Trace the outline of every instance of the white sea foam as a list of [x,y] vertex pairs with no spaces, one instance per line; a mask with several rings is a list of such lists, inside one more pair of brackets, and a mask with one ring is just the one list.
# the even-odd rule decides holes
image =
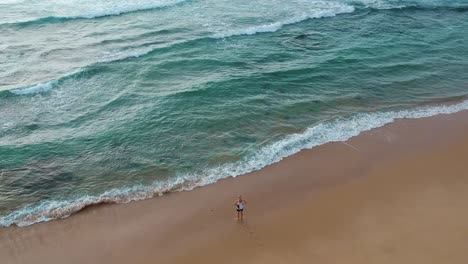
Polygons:
[[404,7],[404,5],[400,2],[399,6],[398,3],[390,1],[382,0],[352,0],[348,2],[350,2],[354,4],[358,4],[362,5],[367,8],[384,9],[390,9],[398,7]]
[[200,184],[191,184],[192,181],[180,177],[167,181],[162,181],[156,182],[152,185],[148,186],[138,185],[126,188],[114,189],[107,191],[100,195],[84,195],[76,199],[64,200],[45,200],[38,204],[27,206],[20,209],[0,218],[0,227],[7,227],[12,225],[16,225],[21,227],[31,225],[35,223],[65,218],[81,210],[86,207],[99,204],[110,203],[127,203],[133,201],[145,200],[172,191],[178,191],[191,190]]
[[284,158],[292,155],[303,149],[311,148],[331,142],[336,142],[345,141],[365,131],[381,127],[398,119],[407,118],[420,118],[433,116],[439,114],[449,114],[458,112],[464,110],[468,110],[468,100],[455,105],[443,105],[439,106],[425,107],[409,110],[367,113],[358,114],[347,118],[340,118],[330,121],[321,123],[306,129],[303,133],[293,134],[273,144],[260,149],[255,155],[244,160],[221,167],[210,170],[204,175],[200,179],[203,185],[214,182],[222,178],[233,177],[261,169],[269,165],[280,161]]
[[30,87],[24,88],[20,88],[12,90],[9,90],[9,93],[10,92],[17,95],[26,95],[39,93],[44,92],[46,92],[52,89],[54,84],[58,81],[55,80],[54,80],[47,82],[38,84]]
[[269,165],[280,161],[284,158],[292,155],[303,149],[310,148],[332,142],[345,141],[365,131],[380,127],[402,118],[421,118],[433,116],[439,114],[449,114],[468,109],[468,100],[454,105],[429,106],[408,110],[383,112],[365,113],[359,114],[346,118],[340,118],[318,124],[307,129],[303,133],[293,134],[275,143],[261,149],[255,154],[241,161],[210,169],[201,174],[185,175],[179,175],[169,180],[155,182],[149,186],[139,185],[127,188],[115,189],[106,192],[101,195],[94,196],[86,195],[76,199],[59,201],[47,200],[35,205],[27,206],[0,218],[0,226],[6,227],[12,225],[25,226],[40,222],[67,217],[74,213],[79,211],[88,206],[103,203],[124,203],[146,199],[161,195],[167,192],[191,190],[196,187],[210,184],[227,177],[234,177],[264,168]]
[[[17,0],[8,0],[2,4],[9,5],[17,5],[16,9],[22,10],[23,9],[28,11],[32,9],[39,10],[35,16],[26,18],[21,20],[3,21],[1,22],[7,24],[31,22],[49,18],[69,19],[82,18],[91,19],[106,16],[119,15],[132,12],[148,10],[173,6],[188,0],[134,0],[130,1],[118,0],[57,0],[52,2],[48,0],[27,1]],[[43,12],[40,10],[45,10],[48,12]]]
[[246,35],[253,35],[258,33],[273,32],[277,31],[284,26],[301,22],[310,19],[318,18],[331,17],[335,16],[339,14],[347,13],[351,13],[355,10],[353,6],[349,5],[341,4],[336,4],[332,5],[328,4],[324,8],[315,10],[309,13],[305,13],[291,18],[286,20],[271,23],[262,25],[253,26],[225,31],[214,34],[213,38],[225,38],[233,36]]
[[6,5],[17,4],[25,2],[27,0],[0,0],[0,5]]
[[54,2],[58,11],[58,15],[57,16],[65,18],[93,18],[112,15],[119,15],[125,13],[172,6],[187,0],[136,0],[132,1],[112,0],[63,0]]
[[454,7],[452,8],[461,7],[465,7],[468,1],[464,0],[454,0],[450,1],[442,0],[416,0],[406,1],[384,0],[344,0],[351,4],[355,4],[362,5],[367,8],[380,9],[380,10],[393,9],[400,9],[408,7],[425,7],[429,8],[444,7]]

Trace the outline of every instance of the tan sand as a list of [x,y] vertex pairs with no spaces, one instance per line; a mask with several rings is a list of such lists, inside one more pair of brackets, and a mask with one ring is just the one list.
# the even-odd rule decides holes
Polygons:
[[[240,263],[302,263],[393,264],[468,263],[468,112],[414,120],[400,120],[385,127],[367,132],[344,143],[333,143],[304,151],[260,171],[186,192],[172,193],[150,200],[126,204],[98,206],[87,209],[67,219],[38,224],[23,228],[13,227],[0,229],[0,263]],[[239,192],[248,200],[245,222],[234,222],[235,210],[232,204]]]

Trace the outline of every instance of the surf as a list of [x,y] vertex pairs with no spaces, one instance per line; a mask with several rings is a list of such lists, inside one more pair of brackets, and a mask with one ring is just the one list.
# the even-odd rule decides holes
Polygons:
[[222,32],[214,34],[213,38],[226,38],[236,36],[249,35],[253,35],[258,33],[275,32],[279,30],[286,25],[290,25],[295,24],[311,19],[333,17],[340,14],[351,13],[355,11],[355,7],[348,5],[343,5],[339,4],[337,5],[330,5],[324,9],[315,11],[308,14],[303,14],[299,16],[296,16],[286,20],[260,25],[237,29],[229,30]]
[[292,134],[272,144],[259,149],[256,153],[237,162],[231,163],[217,167],[206,169],[203,173],[183,174],[164,180],[155,181],[150,185],[137,185],[109,190],[99,195],[84,195],[75,199],[59,200],[44,200],[36,204],[30,204],[12,212],[0,218],[0,227],[6,227],[14,225],[22,227],[42,222],[65,218],[90,206],[109,203],[125,203],[153,198],[169,192],[189,191],[195,188],[215,183],[224,178],[240,176],[263,168],[280,161],[285,158],[295,154],[304,149],[309,149],[332,142],[343,142],[364,132],[384,126],[398,119],[416,119],[429,117],[442,114],[451,114],[468,109],[468,99],[455,104],[423,106],[397,111],[387,111],[360,113],[347,117],[343,117],[330,120],[311,126],[301,133]]
[[[190,0],[146,0],[130,1],[114,0],[110,1],[100,0],[95,1],[85,0],[73,0],[69,1],[63,1],[59,3],[54,3],[54,12],[48,12],[54,15],[33,17],[25,20],[13,20],[0,22],[0,25],[9,25],[22,26],[35,25],[45,23],[55,23],[78,19],[92,19],[110,16],[117,16],[125,14],[164,8],[174,6]],[[47,8],[50,1],[36,1],[35,6]],[[27,5],[27,3],[22,2],[12,3],[15,4]]]

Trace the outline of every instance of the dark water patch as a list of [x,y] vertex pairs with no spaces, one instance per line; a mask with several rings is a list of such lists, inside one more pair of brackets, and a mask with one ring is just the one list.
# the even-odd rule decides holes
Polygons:
[[73,52],[73,49],[67,48],[54,48],[56,49],[51,49],[41,53],[40,54],[39,56],[46,58],[46,57],[51,56],[62,56],[69,52]]
[[186,29],[180,28],[170,28],[172,29],[167,29],[153,30],[149,32],[145,32],[134,36],[124,38],[106,39],[105,39],[96,44],[99,45],[104,45],[118,43],[125,43],[135,41],[140,41],[143,39],[165,36],[175,34],[187,32],[191,32]]

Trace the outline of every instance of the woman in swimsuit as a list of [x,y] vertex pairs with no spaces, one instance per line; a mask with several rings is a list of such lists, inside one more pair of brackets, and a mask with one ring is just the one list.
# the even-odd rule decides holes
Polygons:
[[240,195],[238,195],[238,199],[234,202],[235,207],[236,205],[237,215],[237,221],[241,220],[242,222],[243,218],[243,213],[244,207],[247,203],[247,201],[242,199],[242,196]]

